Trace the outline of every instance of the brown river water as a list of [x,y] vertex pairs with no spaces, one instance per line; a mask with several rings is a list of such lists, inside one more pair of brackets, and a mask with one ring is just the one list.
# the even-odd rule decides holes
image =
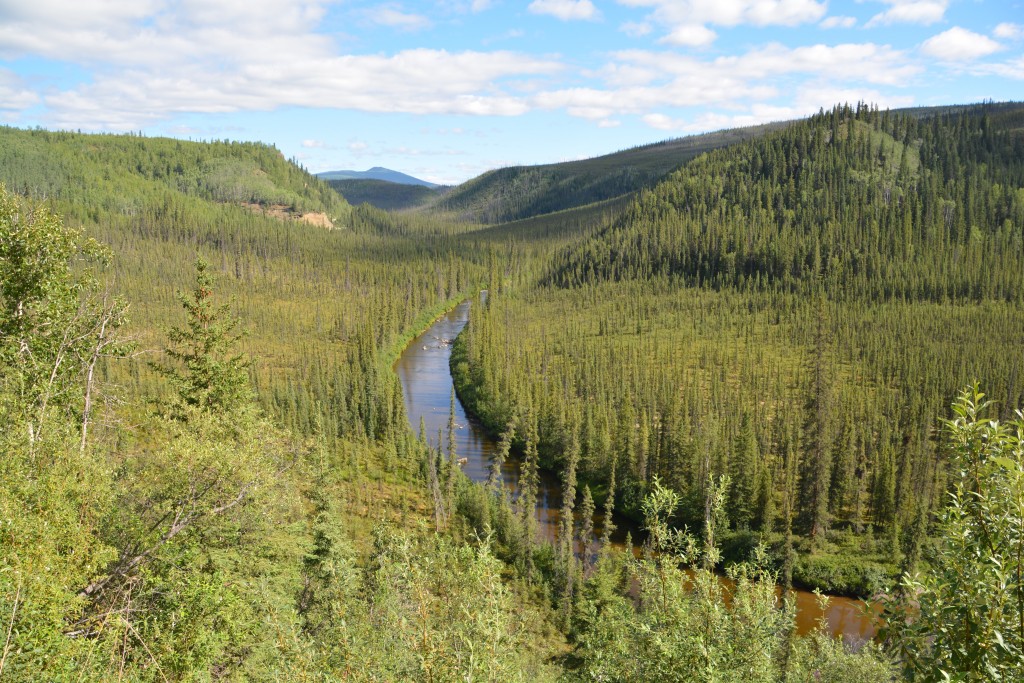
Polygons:
[[[453,383],[449,367],[451,344],[468,322],[470,304],[467,300],[435,321],[428,329],[409,344],[393,366],[402,384],[406,411],[412,429],[418,430],[421,416],[424,420],[428,439],[435,446],[439,428],[447,440],[447,426]],[[798,590],[796,594],[798,631],[803,635],[814,629],[823,615],[830,633],[858,642],[873,636],[875,630],[866,614],[864,601],[830,595],[824,614],[818,606],[814,593]],[[468,459],[462,469],[471,480],[479,482],[487,480],[496,442],[474,418],[468,415],[457,398],[455,408],[456,431],[455,436],[458,457]],[[545,539],[554,540],[557,534],[561,504],[561,485],[557,476],[549,471],[541,471],[537,505],[538,529]],[[513,453],[504,464],[503,473],[504,482],[515,496],[518,488],[520,462]],[[612,536],[613,545],[622,545],[627,531],[631,532],[635,541],[641,534],[635,522],[616,516],[614,520],[617,528]],[[595,535],[600,536],[601,521],[598,517],[595,521]]]

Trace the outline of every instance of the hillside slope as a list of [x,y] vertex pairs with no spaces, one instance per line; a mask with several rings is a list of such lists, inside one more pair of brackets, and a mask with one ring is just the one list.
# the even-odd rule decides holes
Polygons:
[[490,171],[458,186],[438,200],[431,208],[483,223],[502,223],[577,207],[630,193],[652,185],[668,173],[701,153],[760,136],[790,124],[784,122],[697,135],[634,148],[590,159],[538,166],[515,166]]
[[822,280],[832,293],[857,291],[875,297],[907,296],[935,300],[947,298],[1019,298],[1024,290],[1024,268],[1020,268],[1024,199],[1017,188],[1024,187],[1024,105],[987,105],[924,119],[868,109],[841,107],[755,141],[713,152],[696,160],[636,200],[631,208],[612,227],[559,255],[553,261],[551,281],[565,286],[601,280],[640,279],[667,276],[722,285],[795,288]]
[[389,210],[404,210],[421,206],[437,197],[438,190],[424,185],[404,184],[375,179],[328,179],[326,182],[352,205],[367,203],[380,209]]
[[136,215],[153,202],[172,203],[190,198],[245,207],[252,211],[281,218],[302,219],[321,226],[348,225],[351,207],[324,182],[285,159],[282,153],[270,145],[242,142],[196,142],[125,135],[95,135],[2,127],[0,131],[0,181],[16,193],[55,200],[64,216],[83,222],[94,220],[103,212],[112,212],[127,216]]

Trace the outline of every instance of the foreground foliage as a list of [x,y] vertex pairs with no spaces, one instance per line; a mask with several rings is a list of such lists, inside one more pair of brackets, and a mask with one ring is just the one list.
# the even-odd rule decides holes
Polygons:
[[[308,408],[302,415],[312,426],[285,431],[258,406],[250,380],[250,362],[239,349],[238,321],[218,299],[218,282],[207,262],[200,259],[190,293],[180,294],[167,349],[154,374],[123,335],[125,305],[102,291],[102,249],[41,206],[1,192],[0,201],[1,304],[0,335],[0,520],[0,675],[6,680],[328,680],[341,674],[361,680],[448,680],[467,671],[480,680],[542,680],[549,674],[533,643],[546,628],[542,609],[514,610],[514,598],[485,542],[474,548],[431,537],[414,524],[423,508],[413,480],[418,454],[405,463],[399,453],[419,446],[406,436],[404,412],[381,401],[391,394],[377,393],[378,345],[390,342],[396,320],[379,320],[380,339],[369,329],[351,352],[341,354],[352,382],[372,392],[361,404],[348,391],[328,433]],[[135,377],[135,388],[156,387],[158,392],[129,394],[110,380]],[[378,532],[373,548],[366,547],[370,528],[384,520],[406,527]],[[390,295],[383,285],[354,317]],[[437,296],[449,297],[447,281]],[[438,291],[436,270],[429,287]]]
[[[872,644],[861,644],[855,653],[823,631],[802,638],[795,637],[795,609],[776,595],[777,575],[765,568],[763,552],[753,562],[734,565],[729,572],[729,587],[710,568],[717,550],[712,544],[699,545],[693,537],[668,526],[682,499],[655,479],[643,506],[650,541],[642,560],[605,554],[586,587],[580,605],[576,655],[581,659],[580,676],[582,680],[615,681],[635,680],[768,683],[777,681],[878,682],[895,680],[895,668]],[[721,482],[709,484],[718,491],[709,514],[720,515],[723,489]],[[684,566],[698,567],[686,572]]]
[[962,393],[953,407],[954,417],[944,423],[955,477],[938,531],[940,543],[926,573],[905,576],[899,590],[903,599],[893,603],[886,616],[890,625],[888,636],[903,657],[908,681],[1017,681],[1024,671],[1024,420],[1019,412],[1015,421],[1003,424],[982,417],[991,406],[977,386]]

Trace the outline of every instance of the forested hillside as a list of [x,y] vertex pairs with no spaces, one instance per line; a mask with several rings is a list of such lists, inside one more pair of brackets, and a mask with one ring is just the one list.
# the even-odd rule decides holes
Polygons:
[[925,119],[861,109],[839,108],[754,142],[707,154],[638,199],[633,209],[615,227],[555,261],[553,280],[560,284],[665,276],[715,286],[808,291],[818,285],[833,296],[877,300],[900,298],[915,300],[1014,299],[1021,296],[1020,234],[1024,205],[1018,192],[1024,182],[1024,113],[1019,106],[1005,105]]
[[257,213],[271,213],[297,219],[306,214],[320,214],[341,226],[348,225],[350,207],[325,183],[286,160],[276,148],[257,143],[221,142],[203,143],[128,135],[92,135],[1,127],[0,132],[0,179],[11,191],[32,197],[49,199],[69,220],[95,222],[117,216],[141,220],[145,211],[160,211],[159,218],[173,216],[186,196],[224,204],[244,206]]
[[899,567],[914,565],[946,500],[947,472],[936,434],[938,422],[962,387],[977,380],[997,399],[1004,419],[1024,404],[1024,307],[1024,108],[998,105],[922,119],[859,107],[840,107],[761,138],[699,157],[638,199],[609,226],[551,256],[538,284],[493,297],[487,310],[477,310],[454,364],[462,397],[498,432],[509,422],[535,423],[547,465],[564,470],[567,444],[580,442],[579,474],[603,494],[614,481],[614,504],[636,516],[655,476],[684,497],[678,520],[700,528],[710,477],[729,476],[727,550],[740,557],[759,539],[770,542],[778,565],[804,585],[863,594],[879,589]]
[[779,123],[730,130],[681,138],[630,149],[590,159],[537,166],[513,166],[490,171],[456,187],[427,207],[431,210],[482,223],[502,223],[573,208],[622,196],[651,186],[668,173],[701,153],[762,135],[789,124]]

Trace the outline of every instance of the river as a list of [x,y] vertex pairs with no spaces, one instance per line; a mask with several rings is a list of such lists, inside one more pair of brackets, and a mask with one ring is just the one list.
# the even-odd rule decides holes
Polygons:
[[[470,303],[468,299],[441,317],[404,349],[394,366],[402,385],[407,416],[414,430],[418,430],[422,417],[430,443],[436,444],[438,431],[446,436],[453,383],[449,366],[451,344],[468,322]],[[468,414],[456,398],[455,409],[456,430],[455,437],[458,457],[467,459],[462,469],[472,481],[483,482],[487,480],[492,457],[496,450],[496,443],[478,422]],[[829,632],[854,640],[870,638],[874,632],[871,620],[864,615],[864,602],[843,597],[831,596],[824,614]],[[538,529],[546,539],[555,540],[561,503],[561,486],[558,478],[551,472],[541,471],[537,505]],[[814,629],[823,615],[813,593],[797,590],[797,631],[804,635]],[[503,480],[515,495],[517,490],[520,461],[510,456],[503,467]],[[621,544],[628,529],[636,539],[635,523],[615,517],[616,531],[612,538],[613,543]],[[594,519],[599,535],[602,520]]]

